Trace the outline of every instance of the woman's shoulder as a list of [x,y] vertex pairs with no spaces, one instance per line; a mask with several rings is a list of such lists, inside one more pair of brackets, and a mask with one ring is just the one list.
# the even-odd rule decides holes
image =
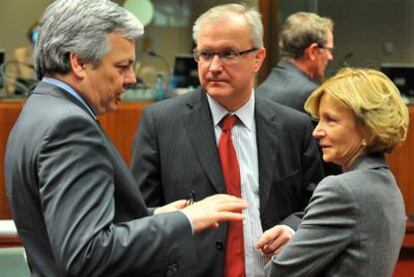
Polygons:
[[385,192],[393,194],[398,188],[392,174],[388,168],[384,167],[366,168],[359,168],[334,176],[330,176],[326,177],[319,183],[313,194],[325,197],[341,199],[341,201],[350,201],[360,203],[365,202],[369,199],[373,200],[377,198],[382,198],[383,193]]
[[318,198],[330,199],[334,201],[356,201],[357,196],[360,190],[362,190],[361,175],[360,173],[354,171],[350,171],[338,175],[334,175],[325,177],[317,186],[314,192],[313,197]]

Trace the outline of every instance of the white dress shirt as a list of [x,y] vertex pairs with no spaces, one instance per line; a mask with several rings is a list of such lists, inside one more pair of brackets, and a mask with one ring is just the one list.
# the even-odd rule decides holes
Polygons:
[[243,225],[244,243],[246,276],[250,277],[259,277],[264,276],[264,267],[268,260],[267,258],[261,256],[260,250],[255,248],[255,244],[263,233],[260,217],[259,182],[258,155],[256,137],[256,126],[254,116],[255,102],[253,90],[251,97],[247,103],[237,111],[231,113],[222,107],[213,99],[207,94],[209,104],[212,115],[217,146],[222,131],[219,125],[220,121],[228,114],[236,115],[239,119],[233,128],[231,134],[239,164],[241,181],[241,195],[248,203],[249,207],[243,211],[244,218]]

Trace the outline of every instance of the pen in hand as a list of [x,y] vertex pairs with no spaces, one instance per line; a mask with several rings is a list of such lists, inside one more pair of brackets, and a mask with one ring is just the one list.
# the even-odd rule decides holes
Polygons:
[[194,204],[195,200],[194,201],[196,193],[194,190],[190,192],[186,201],[185,207],[186,205],[186,207],[190,205]]

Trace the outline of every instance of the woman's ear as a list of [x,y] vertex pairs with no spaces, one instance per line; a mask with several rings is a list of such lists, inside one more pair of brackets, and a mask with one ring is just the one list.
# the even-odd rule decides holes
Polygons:
[[362,137],[361,144],[365,147],[369,147],[373,142],[375,138],[375,136],[372,132],[367,125],[361,123]]

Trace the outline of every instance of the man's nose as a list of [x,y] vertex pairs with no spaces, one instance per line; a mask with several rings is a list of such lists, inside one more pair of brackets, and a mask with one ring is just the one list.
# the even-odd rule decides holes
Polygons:
[[328,57],[329,61],[332,61],[334,59],[334,55],[332,51],[329,51],[329,59]]
[[211,61],[210,64],[210,70],[216,71],[214,70],[220,70],[222,67],[222,62],[217,54],[213,56]]
[[136,83],[137,82],[134,70],[133,71],[132,65],[127,71],[125,74],[124,81],[125,84],[132,85]]

